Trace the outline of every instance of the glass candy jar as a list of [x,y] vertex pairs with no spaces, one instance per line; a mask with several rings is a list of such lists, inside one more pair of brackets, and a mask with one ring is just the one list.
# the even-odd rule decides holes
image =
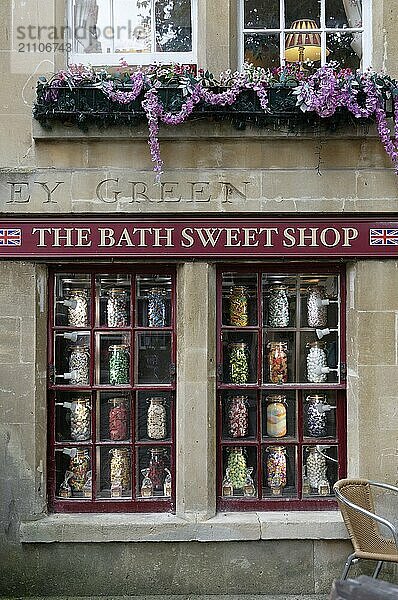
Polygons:
[[166,438],[166,409],[164,403],[164,398],[160,397],[151,397],[149,400],[149,405],[147,413],[147,433],[149,438],[157,440]]
[[323,409],[326,403],[326,397],[323,395],[319,395],[314,395],[306,396],[306,421],[308,434],[313,437],[325,437],[327,430],[327,418],[326,413]]
[[70,383],[73,385],[89,385],[89,371],[90,361],[89,348],[86,346],[81,346],[77,345],[70,348],[69,365],[69,369],[71,374]]
[[113,345],[109,347],[110,356],[109,357],[109,381],[110,385],[114,385],[129,384],[129,365],[130,361],[129,354],[129,346],[125,344],[120,344],[118,345]]
[[151,497],[153,494],[153,487],[152,482],[148,475],[149,473],[149,468],[140,469],[143,476],[143,480],[141,486],[141,496],[144,497]]
[[230,297],[230,325],[241,327],[248,325],[248,306],[247,289],[243,286],[236,286],[231,288]]
[[67,307],[68,325],[74,327],[88,327],[88,317],[89,297],[87,289],[75,289],[67,288],[65,291],[65,295],[69,305]]
[[240,446],[235,448],[231,448],[228,458],[227,470],[228,470],[230,481],[234,489],[243,489],[245,484],[246,478],[247,468],[246,459],[243,453],[243,450]]
[[267,404],[267,435],[271,437],[282,437],[286,435],[287,431],[287,421],[286,416],[287,412],[286,395],[271,395],[266,398]]
[[124,398],[113,398],[108,401],[111,405],[108,417],[109,429],[109,438],[113,441],[119,441],[126,440],[128,436],[128,410],[126,406],[126,402]]
[[128,448],[113,448],[109,451],[110,457],[110,475],[111,491],[113,487],[121,487],[122,491],[125,491],[129,489],[130,479],[130,454]]
[[109,290],[107,297],[107,327],[126,327],[128,324],[128,295],[125,289],[119,288],[113,288]]
[[85,441],[89,439],[91,435],[91,411],[90,400],[85,397],[81,397],[71,403],[70,423],[71,433],[71,439],[74,441]]
[[244,384],[248,382],[249,374],[249,353],[247,344],[243,342],[236,342],[229,345],[230,352],[229,363],[230,379],[233,384]]
[[69,467],[69,471],[73,474],[69,480],[69,484],[72,490],[76,492],[82,492],[83,490],[87,475],[87,473],[90,469],[90,460],[89,451],[86,449],[78,449],[75,455],[71,457]]
[[166,327],[166,292],[161,288],[153,288],[148,291],[148,327]]
[[288,380],[288,358],[287,354],[288,350],[288,343],[282,341],[280,342],[269,342],[267,346],[268,348],[268,364],[269,382],[277,384],[286,383]]
[[307,381],[313,383],[323,383],[327,381],[327,373],[323,373],[322,369],[327,367],[326,346],[326,342],[314,341],[306,345],[307,350],[308,350],[306,359],[307,367]]
[[234,396],[230,398],[228,414],[228,432],[230,436],[234,438],[243,437],[248,434],[248,404],[246,396]]
[[267,484],[271,489],[274,495],[278,495],[282,493],[282,489],[286,486],[287,480],[287,472],[286,449],[284,446],[273,446],[265,448],[268,455],[266,460]]
[[154,490],[163,490],[164,479],[165,475],[164,449],[151,449],[150,452],[149,469],[148,476],[152,483]]
[[309,482],[311,488],[317,491],[319,485],[321,481],[327,479],[326,474],[326,461],[324,456],[319,452],[315,446],[314,447],[310,447],[306,461],[306,469]]
[[317,285],[308,287],[307,308],[307,318],[309,327],[326,327],[327,323],[327,307],[322,304],[322,300],[326,298],[326,295],[324,286]]
[[268,310],[268,323],[270,327],[288,327],[289,323],[289,305],[287,292],[288,288],[282,285],[275,285],[270,287],[269,303]]

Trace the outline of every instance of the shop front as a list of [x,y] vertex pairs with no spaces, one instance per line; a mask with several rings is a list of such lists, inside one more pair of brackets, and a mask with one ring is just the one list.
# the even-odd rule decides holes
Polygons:
[[[277,575],[296,562],[317,575],[320,588],[326,590],[330,577],[321,578],[326,565],[337,575],[346,549],[346,534],[333,496],[333,483],[348,474],[391,469],[385,449],[394,424],[386,424],[383,438],[375,436],[381,414],[395,401],[392,390],[387,394],[381,380],[396,361],[394,293],[385,287],[386,281],[393,285],[396,262],[397,223],[389,218],[294,217],[156,217],[126,218],[119,215],[113,219],[73,217],[6,217],[2,222],[3,309],[10,331],[11,350],[5,361],[16,394],[29,399],[32,428],[30,438],[22,440],[27,457],[36,456],[35,486],[27,490],[25,515],[20,526],[22,546],[17,550],[34,562],[32,551],[39,548],[40,561],[49,561],[52,546],[65,561],[68,548],[80,553],[78,574],[93,557],[110,561],[107,542],[119,542],[120,559],[140,553],[134,584],[140,593],[150,585],[150,552],[161,552],[162,570],[167,556],[188,552],[206,568],[209,556],[224,570],[236,552],[254,564],[261,558],[271,562]],[[277,581],[263,574],[261,584],[277,591]],[[293,577],[289,590],[311,588]],[[239,582],[223,573],[230,589],[240,590]],[[374,434],[373,455],[363,439]],[[210,579],[207,590],[227,589]],[[248,577],[248,591],[257,589]],[[127,589],[116,583],[118,594]],[[29,366],[21,382],[16,379]]]

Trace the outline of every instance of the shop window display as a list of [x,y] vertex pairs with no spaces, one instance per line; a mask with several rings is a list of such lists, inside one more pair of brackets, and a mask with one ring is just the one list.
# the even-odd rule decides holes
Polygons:
[[174,508],[175,348],[175,277],[173,272],[161,270],[145,273],[122,269],[109,273],[94,269],[80,273],[56,272],[50,276],[50,294],[49,409],[50,434],[49,475],[50,505],[54,511],[168,511]]
[[[218,410],[219,436],[218,483],[219,507],[224,510],[276,509],[297,508],[325,508],[334,506],[332,487],[337,479],[345,475],[345,426],[344,289],[344,271],[319,265],[310,270],[307,266],[294,272],[287,267],[282,271],[274,265],[267,269],[221,269],[218,276]],[[250,495],[245,488],[246,476],[251,480]]]

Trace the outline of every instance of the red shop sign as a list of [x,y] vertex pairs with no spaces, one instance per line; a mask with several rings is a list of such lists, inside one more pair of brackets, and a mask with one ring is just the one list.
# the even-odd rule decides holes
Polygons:
[[380,220],[342,219],[329,217],[324,219],[260,218],[208,218],[156,219],[90,220],[78,219],[74,220],[58,219],[35,221],[24,219],[5,219],[0,222],[0,257],[11,258],[46,257],[50,258],[95,257],[306,257],[396,257],[398,253],[398,222]]

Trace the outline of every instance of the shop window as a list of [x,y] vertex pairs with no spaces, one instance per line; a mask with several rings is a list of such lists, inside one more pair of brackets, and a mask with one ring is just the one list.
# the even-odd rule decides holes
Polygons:
[[370,3],[359,0],[307,0],[301,3],[294,0],[240,0],[240,41],[241,63],[246,62],[267,68],[272,68],[289,63],[309,63],[317,67],[331,61],[337,61],[342,68],[363,69],[370,65]]
[[69,31],[72,49],[70,61],[94,65],[107,65],[118,64],[121,58],[132,64],[169,63],[173,62],[192,63],[196,62],[195,51],[196,0],[176,0],[171,2],[167,0],[70,0]]
[[127,269],[102,267],[98,270],[55,272],[50,275],[49,396],[49,483],[50,505],[54,511],[170,511],[174,506],[175,459],[174,455],[175,421],[175,274],[170,270],[156,269],[137,272]]
[[336,480],[345,475],[346,464],[345,421],[345,385],[343,275],[342,270],[316,266],[295,270],[274,267],[268,269],[246,268],[220,270],[218,277],[218,503],[221,510],[285,509],[289,508],[308,509],[334,506],[332,487]]

